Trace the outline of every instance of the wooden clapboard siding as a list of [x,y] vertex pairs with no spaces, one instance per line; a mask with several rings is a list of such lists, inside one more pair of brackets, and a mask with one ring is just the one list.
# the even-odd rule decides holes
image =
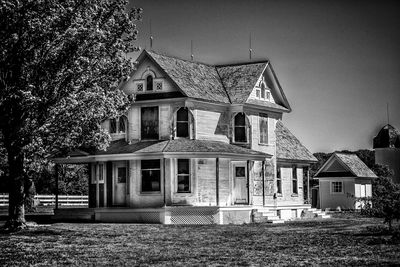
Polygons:
[[224,112],[222,113],[218,111],[206,110],[196,109],[195,111],[196,131],[196,135],[197,139],[210,140],[226,142],[229,142],[228,136],[229,122],[229,118],[228,114]]
[[198,204],[203,205],[215,205],[216,203],[216,163],[216,159],[197,159],[196,179],[198,180],[198,191],[197,189]]
[[292,166],[280,166],[281,170],[282,184],[282,195],[277,197],[280,204],[298,204],[303,203],[303,170],[301,167],[297,168],[298,193],[297,195],[293,194],[292,191]]
[[230,177],[230,160],[221,158],[219,160],[219,198],[220,206],[229,206],[231,203],[231,182],[232,184]]
[[129,110],[128,112],[129,132],[128,130],[129,135],[128,139],[131,140],[139,140],[140,138],[140,107],[136,106],[132,106]]
[[160,139],[169,139],[171,130],[170,124],[171,112],[171,105],[169,104],[161,104],[163,105],[159,105],[159,135]]

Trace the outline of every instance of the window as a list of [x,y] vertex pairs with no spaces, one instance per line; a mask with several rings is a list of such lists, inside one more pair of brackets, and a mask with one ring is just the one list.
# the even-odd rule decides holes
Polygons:
[[256,92],[256,97],[259,98],[260,98],[260,90],[257,89]]
[[99,181],[100,183],[104,183],[104,177],[103,170],[104,166],[103,164],[99,164]]
[[177,179],[178,181],[178,185],[177,192],[180,193],[186,193],[190,192],[190,166],[189,168],[190,163],[189,159],[178,159],[177,166],[178,164],[178,175]]
[[277,167],[277,192],[278,194],[282,194],[282,186],[281,171],[280,167]]
[[292,193],[294,194],[298,194],[298,184],[297,173],[297,169],[296,167],[292,167]]
[[156,159],[158,160],[142,160],[141,163],[142,187],[142,192],[156,192],[160,191],[160,160]]
[[108,131],[112,134],[119,133],[124,133],[126,132],[127,124],[127,120],[126,116],[122,116],[116,119],[114,118],[110,120],[110,131]]
[[264,144],[268,144],[268,119],[267,115],[262,114],[261,113],[259,117],[260,137],[260,143]]
[[97,177],[98,177],[100,185],[104,183],[104,165],[102,164],[98,164],[98,167],[97,164],[92,164],[91,171],[92,171],[91,178],[91,184],[97,184]]
[[343,193],[343,183],[341,182],[331,182],[331,193]]
[[126,167],[118,167],[117,170],[117,183],[126,183],[126,176],[127,172],[126,171]]
[[245,114],[243,113],[239,113],[235,116],[234,121],[234,142],[238,142],[245,143],[247,142],[246,129],[246,121]]
[[142,107],[141,112],[141,139],[159,139],[159,118],[158,107]]
[[149,91],[153,91],[153,77],[150,75],[149,74],[146,78],[146,90]]
[[141,83],[137,84],[137,91],[143,91],[143,85],[144,84]]
[[261,98],[264,99],[265,99],[266,91],[265,85],[263,82],[261,85]]
[[189,111],[185,108],[181,107],[177,112],[176,117],[176,137],[182,137],[186,138],[189,137]]
[[156,90],[158,91],[162,90],[162,82],[157,82],[156,85]]

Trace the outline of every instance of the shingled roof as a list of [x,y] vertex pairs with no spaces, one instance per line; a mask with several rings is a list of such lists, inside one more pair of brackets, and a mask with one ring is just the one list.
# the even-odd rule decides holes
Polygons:
[[372,170],[370,170],[367,166],[358,156],[354,154],[334,153],[333,156],[335,156],[340,159],[342,163],[344,163],[355,176],[360,177],[368,177],[375,178],[377,177]]
[[318,161],[306,147],[283,125],[282,121],[278,120],[276,124],[276,131],[275,129],[276,137],[276,152],[278,160],[284,160],[296,162],[300,161],[307,162],[316,162]]
[[268,63],[268,61],[263,61],[265,62],[230,65],[220,66],[215,66],[218,72],[222,82],[233,104],[240,104],[245,103],[253,89],[258,79]]
[[151,57],[166,73],[181,90],[189,97],[197,99],[204,99],[216,102],[230,103],[228,96],[220,80],[217,72],[214,66],[212,66],[200,63],[184,60],[147,51],[147,52]]

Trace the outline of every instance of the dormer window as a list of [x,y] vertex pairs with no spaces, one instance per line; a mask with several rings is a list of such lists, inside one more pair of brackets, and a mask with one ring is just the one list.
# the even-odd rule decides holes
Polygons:
[[246,117],[244,113],[238,113],[234,118],[234,142],[239,143],[247,143],[247,132],[246,121]]
[[112,134],[119,134],[126,133],[127,125],[127,117],[123,115],[118,118],[114,118],[110,120],[110,125],[109,132]]
[[150,75],[149,74],[146,78],[146,90],[149,91],[153,91],[153,77]]

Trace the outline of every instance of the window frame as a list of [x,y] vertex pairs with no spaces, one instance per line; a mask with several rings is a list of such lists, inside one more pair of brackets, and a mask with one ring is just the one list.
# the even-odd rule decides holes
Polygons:
[[[140,163],[140,193],[143,194],[160,194],[162,190],[161,177],[162,176],[161,171],[161,160],[159,159],[155,159],[151,160],[141,160]],[[144,187],[144,179],[143,172],[145,171],[158,171],[158,181],[155,181],[159,183],[158,184],[159,190],[144,190],[143,185]],[[143,169],[143,162],[145,161],[158,161],[158,168],[149,168]]]
[[297,166],[292,166],[292,195],[298,195],[299,188],[298,187],[298,183],[297,170]]
[[[269,145],[269,118],[267,114],[260,113],[259,116],[259,144],[265,145]],[[266,125],[266,132],[262,131],[261,125],[263,121]],[[263,141],[262,134],[265,133],[264,139]]]
[[[159,140],[160,138],[160,110],[159,106],[142,106],[140,109],[140,140]],[[156,138],[143,138],[143,130],[142,132],[143,126],[142,113],[143,109],[147,109],[145,108],[156,108],[157,110],[157,119],[158,117],[157,124],[157,133],[158,137]]]
[[[114,118],[109,119],[109,133],[113,135],[121,134],[125,134],[127,133],[128,125],[128,119],[126,115],[121,115],[121,116]],[[124,128],[125,128],[123,132],[120,131],[121,125],[121,120],[122,120],[124,124]],[[112,124],[115,124],[115,131],[112,131]]]
[[[175,114],[175,132],[174,137],[177,138],[183,138],[190,139],[191,137],[190,120],[191,114],[188,108],[186,107],[182,107],[178,109]],[[183,123],[187,123],[187,136],[178,136],[178,125],[181,124],[185,124]],[[178,121],[178,114],[181,110],[185,110],[187,113],[187,121]]]
[[[243,112],[237,112],[233,118],[233,143],[240,144],[248,144],[249,142],[249,135],[248,131],[249,125],[247,122],[247,118],[245,113]],[[235,131],[236,133],[236,128],[242,128],[244,129],[244,133],[245,141],[237,141],[236,138],[237,137]],[[239,114],[243,114],[244,118],[244,125],[241,125],[237,126],[236,123],[236,118]]]
[[[145,78],[146,88],[146,93],[147,91],[151,92],[154,92],[154,78],[152,74],[148,74]],[[151,90],[149,89],[149,84],[150,84],[152,85],[150,86]],[[149,79],[151,79],[151,83],[149,81]]]
[[[176,164],[176,193],[183,194],[187,194],[192,192],[191,187],[191,160],[189,159],[177,159]],[[188,190],[184,190],[180,191],[179,186],[179,177],[187,177],[188,181]],[[187,173],[179,173],[179,161],[187,161],[187,164],[188,168]]]
[[277,168],[276,180],[277,182],[277,188],[276,192],[278,195],[282,195],[282,179],[281,172],[281,168],[280,166],[278,167]]
[[[330,193],[333,194],[344,194],[344,185],[343,181],[331,181],[330,184]],[[340,193],[339,191],[335,191],[333,190],[337,187],[335,187],[335,184],[340,184],[340,189],[341,189]]]

